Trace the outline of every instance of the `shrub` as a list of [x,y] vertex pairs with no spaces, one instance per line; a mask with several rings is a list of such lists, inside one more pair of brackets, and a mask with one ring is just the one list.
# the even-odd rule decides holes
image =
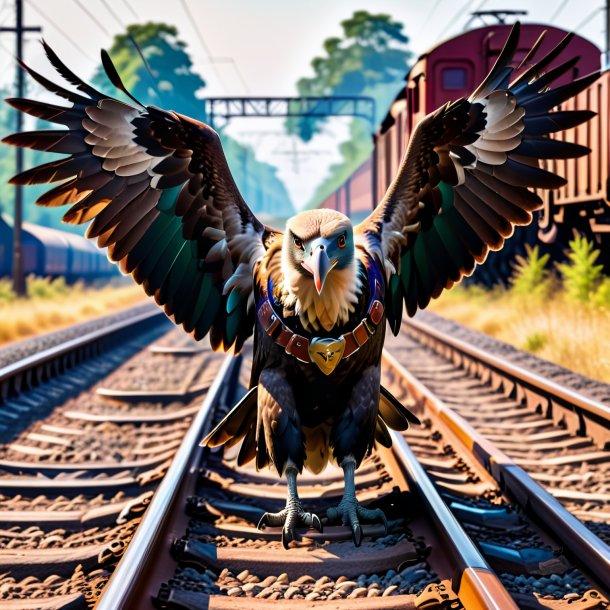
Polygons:
[[517,255],[513,267],[514,271],[510,281],[511,288],[514,293],[521,296],[537,296],[544,297],[548,295],[550,287],[550,274],[546,266],[549,260],[549,254],[540,255],[538,244],[532,248],[529,244],[526,244],[526,251],[525,256]]
[[568,262],[557,265],[562,276],[564,289],[569,298],[581,302],[588,302],[601,282],[603,266],[594,264],[601,252],[594,248],[594,244],[585,237],[574,233],[574,239],[569,242],[570,249],[567,253]]
[[12,284],[11,280],[7,279],[2,279],[0,282],[0,303],[5,302],[11,302],[15,300],[16,296],[12,288]]
[[533,353],[537,353],[544,348],[548,341],[548,336],[546,332],[541,331],[533,332],[526,336],[523,346],[523,350],[524,349]]
[[27,287],[27,293],[29,297],[41,299],[50,299],[70,294],[74,289],[66,284],[65,278],[61,277],[58,277],[53,280],[47,277],[36,277],[31,275],[26,279]]
[[610,308],[610,277],[604,277],[597,288],[593,296],[592,300],[594,305],[601,307]]

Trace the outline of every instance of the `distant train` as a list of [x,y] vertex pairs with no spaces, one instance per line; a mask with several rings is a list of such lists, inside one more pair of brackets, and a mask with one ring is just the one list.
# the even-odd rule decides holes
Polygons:
[[[358,221],[365,217],[383,196],[397,170],[410,134],[420,120],[446,102],[469,95],[483,79],[493,65],[511,29],[511,25],[496,25],[475,29],[443,42],[422,55],[407,74],[407,87],[400,92],[374,137],[374,149],[372,155],[343,185],[324,200],[320,206],[339,210]],[[545,204],[530,227],[517,227],[515,234],[502,251],[491,253],[486,264],[475,272],[475,279],[490,284],[509,278],[515,254],[523,252],[524,243],[541,243],[542,249],[560,258],[574,229],[594,239],[601,245],[603,262],[610,269],[610,72],[605,72],[597,82],[560,108],[565,110],[588,109],[598,113],[595,118],[583,125],[559,134],[560,138],[588,146],[592,151],[590,155],[578,159],[546,161],[549,169],[567,178],[569,184],[554,191],[540,193]],[[579,56],[579,61],[570,73],[557,80],[554,87],[600,69],[600,50],[587,40],[575,34],[567,51],[549,65],[550,69],[564,62],[568,56]],[[562,29],[538,24],[522,24],[518,50],[514,61],[520,62],[544,30],[548,33],[538,53],[541,57],[568,33]]]
[[[85,238],[76,234],[25,222],[22,229],[22,246],[24,274],[48,277],[65,277],[68,282],[83,280],[88,282],[102,278],[108,278],[119,274],[118,268],[107,259],[106,254]],[[7,217],[0,214],[0,278],[12,275],[13,253],[13,232],[12,221]]]

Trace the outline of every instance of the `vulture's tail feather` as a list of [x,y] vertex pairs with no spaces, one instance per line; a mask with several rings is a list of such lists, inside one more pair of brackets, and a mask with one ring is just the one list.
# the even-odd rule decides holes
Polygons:
[[257,409],[257,385],[249,390],[246,394],[212,431],[201,441],[200,446],[213,448],[226,444],[233,446],[248,433],[252,425],[256,423]]

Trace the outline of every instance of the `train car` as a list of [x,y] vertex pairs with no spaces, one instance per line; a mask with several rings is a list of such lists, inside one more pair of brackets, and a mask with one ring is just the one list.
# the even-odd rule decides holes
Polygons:
[[[118,275],[117,267],[108,261],[106,255],[83,237],[75,234],[26,222],[22,226],[22,246],[24,274],[45,277],[64,277],[69,283],[81,280],[89,281]],[[0,277],[9,277],[12,273],[13,253],[12,249],[13,231],[12,220],[3,214],[0,218]]]
[[[407,75],[407,86],[397,96],[374,137],[374,148],[370,163],[365,163],[334,193],[320,205],[338,209],[358,221],[380,201],[397,171],[410,133],[420,120],[446,102],[469,95],[483,79],[498,57],[512,26],[499,24],[475,29],[440,43],[419,57]],[[574,229],[610,246],[610,162],[608,149],[610,132],[610,73],[604,73],[596,83],[565,105],[565,109],[591,109],[598,113],[591,122],[558,135],[592,148],[592,155],[574,160],[548,161],[549,168],[566,177],[569,183],[559,190],[541,193],[545,206],[530,227],[518,227],[514,236],[501,252],[492,252],[485,266],[477,269],[474,279],[489,284],[504,280],[511,275],[514,256],[523,251],[524,244],[541,241],[544,249],[559,257]],[[559,86],[600,68],[600,50],[588,40],[575,35],[570,45],[570,53],[580,58],[572,72],[559,79],[553,86]],[[544,54],[556,45],[568,32],[561,29],[540,24],[522,24],[520,42],[515,58],[517,66],[544,30],[546,35],[538,54]],[[360,190],[364,184],[369,184],[368,193],[358,192],[358,206],[353,205],[352,185],[357,174]],[[606,264],[610,269],[610,247],[602,247]],[[566,60],[561,56],[549,65],[549,70]]]

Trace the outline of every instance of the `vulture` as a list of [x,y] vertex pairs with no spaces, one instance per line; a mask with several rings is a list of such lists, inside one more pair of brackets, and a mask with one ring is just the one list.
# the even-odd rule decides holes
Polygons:
[[305,510],[298,495],[297,478],[304,468],[319,474],[330,460],[344,470],[344,496],[326,516],[351,528],[355,545],[362,543],[362,522],[386,519],[381,509],[366,509],[355,499],[354,472],[376,444],[391,446],[389,429],[402,430],[417,419],[379,383],[386,322],[395,335],[399,332],[404,308],[409,316],[467,276],[513,233],[515,226],[529,224],[542,202],[533,189],[556,189],[567,182],[543,167],[542,160],[573,158],[589,153],[587,147],[550,138],[550,134],[574,127],[592,118],[593,112],[552,110],[596,81],[597,72],[553,88],[554,81],[574,68],[578,57],[555,61],[570,43],[571,34],[545,55],[540,54],[541,37],[520,64],[515,60],[520,28],[516,23],[489,74],[470,96],[447,103],[424,118],[413,130],[399,169],[381,202],[355,227],[347,216],[329,209],[308,210],[293,216],[282,230],[263,224],[244,201],[231,174],[217,133],[204,123],[169,110],[143,105],[128,92],[106,52],[101,55],[107,77],[131,102],[111,98],[78,78],[43,41],[47,59],[71,88],[57,83],[21,64],[34,80],[63,100],[59,105],[28,99],[7,99],[16,110],[59,125],[64,129],[23,132],[3,138],[7,144],[66,155],[13,177],[12,185],[58,183],[36,201],[44,207],[69,206],[62,219],[68,223],[88,223],[87,234],[164,309],[167,315],[198,341],[208,334],[212,348],[237,353],[253,334],[253,356],[250,390],[201,443],[210,447],[241,444],[237,459],[240,466],[254,460],[257,469],[271,467],[287,480],[287,504],[281,512],[264,514],[258,526],[281,526],[283,546],[297,538],[296,527],[322,528],[320,517]]

